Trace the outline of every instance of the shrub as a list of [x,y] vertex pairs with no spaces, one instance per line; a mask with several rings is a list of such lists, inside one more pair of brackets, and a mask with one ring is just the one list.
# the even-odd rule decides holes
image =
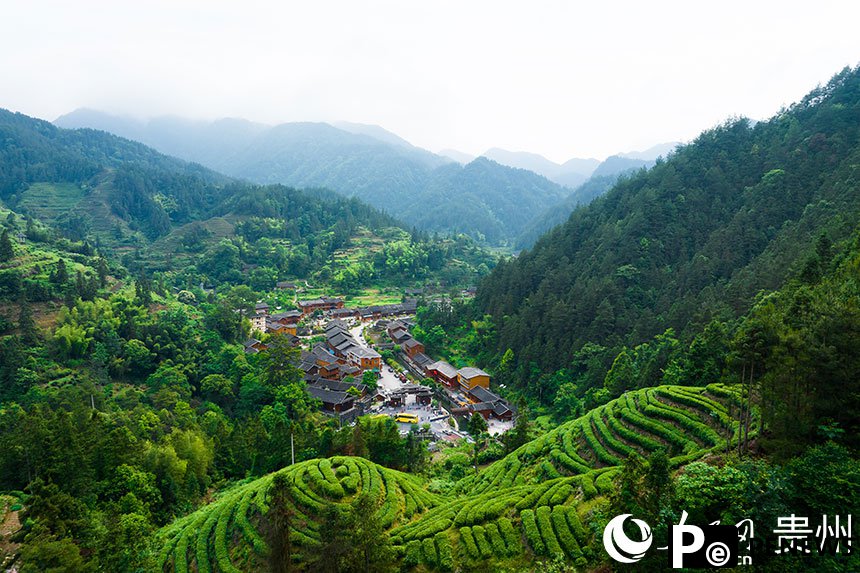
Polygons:
[[209,543],[209,538],[217,522],[218,512],[215,506],[209,506],[206,513],[207,517],[201,529],[197,532],[196,549],[195,553],[198,573],[207,573],[211,572],[210,562],[208,557]]
[[598,491],[595,487],[593,480],[593,473],[587,473],[580,476],[579,482],[581,486],[582,490],[583,498],[587,500],[597,496]]
[[223,507],[219,515],[215,531],[215,538],[214,542],[216,562],[221,573],[241,573],[237,568],[232,565],[229,556],[229,551],[227,531],[230,519],[236,506],[236,498],[222,503]]
[[690,446],[695,446],[695,444],[676,431],[673,427],[662,424],[640,414],[637,411],[630,408],[622,408],[619,412],[619,416],[635,427],[640,428],[663,439],[670,444],[682,450]]
[[[257,531],[251,524],[248,517],[248,512],[250,508],[250,503],[256,492],[250,490],[244,493],[237,507],[235,520],[240,529],[243,536],[250,544],[258,555],[265,555],[268,549],[264,541]],[[291,487],[291,493],[293,492]]]
[[552,464],[545,460],[540,461],[540,468],[543,475],[547,479],[554,479],[562,477],[558,471]]
[[418,565],[422,559],[422,545],[420,540],[413,540],[407,543],[404,560],[404,565],[409,567]]
[[438,562],[438,558],[436,549],[433,537],[428,537],[423,539],[422,544],[424,562],[434,567]]
[[713,429],[706,425],[694,419],[689,415],[656,399],[649,389],[645,394],[647,401],[643,409],[646,414],[672,421],[678,424],[684,429],[702,441],[712,446],[720,442],[719,437]]
[[575,508],[570,508],[565,514],[570,530],[573,534],[581,547],[586,546],[589,535],[587,530],[583,525]]
[[615,414],[611,410],[607,410],[607,423],[612,432],[613,432],[628,442],[635,444],[647,451],[654,451],[661,448],[661,444],[651,439],[646,436],[627,427],[616,418]]
[[590,468],[586,465],[578,462],[566,453],[560,449],[556,448],[550,451],[550,455],[554,461],[558,462],[558,464],[573,473],[578,474],[587,472]]
[[591,415],[589,416],[601,438],[602,442],[615,451],[621,454],[625,457],[634,456],[639,456],[639,453],[633,448],[615,438],[615,436],[608,429],[601,413],[606,413],[609,407],[604,407],[599,414],[598,411],[592,411]]
[[439,532],[434,537],[438,554],[438,561],[440,569],[444,571],[452,571],[454,566],[451,544],[446,532]]
[[461,527],[459,530],[461,542],[465,547],[467,553],[472,557],[477,559],[481,557],[481,554],[476,544],[470,527]]
[[554,559],[564,558],[564,553],[559,544],[553,529],[551,521],[551,509],[547,506],[540,506],[535,512],[539,531],[550,557]]
[[608,465],[620,465],[620,460],[609,453],[597,439],[595,435],[589,417],[583,419],[580,427],[582,428],[583,435],[589,448],[594,452],[598,460]]
[[486,537],[484,527],[477,525],[472,528],[472,533],[476,544],[483,558],[489,558],[493,556],[493,551],[491,546]]
[[562,548],[568,556],[575,560],[582,557],[582,552],[576,538],[570,530],[566,517],[566,513],[571,510],[563,506],[556,506],[552,511],[551,518],[558,540]]
[[595,481],[596,488],[600,493],[609,494],[615,490],[615,486],[613,482],[613,479],[617,472],[613,471],[605,471],[598,475]]
[[501,557],[505,556],[507,552],[504,541],[499,531],[498,526],[494,523],[488,523],[484,528],[488,539],[495,555]]
[[535,520],[534,512],[529,509],[525,509],[520,514],[526,538],[534,553],[538,555],[546,555],[546,550]]
[[515,555],[520,552],[521,544],[520,536],[514,528],[512,522],[507,518],[503,517],[498,520],[499,531],[504,538],[508,553],[508,555]]

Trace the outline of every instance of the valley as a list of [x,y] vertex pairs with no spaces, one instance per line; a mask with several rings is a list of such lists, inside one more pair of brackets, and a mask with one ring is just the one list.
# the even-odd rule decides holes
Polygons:
[[[226,572],[251,571],[603,571],[620,568],[603,535],[616,516],[631,515],[648,524],[655,549],[636,556],[638,571],[665,570],[671,524],[754,521],[765,537],[787,514],[811,517],[858,514],[860,495],[860,233],[860,68],[847,68],[768,121],[730,120],[659,157],[631,155],[588,165],[576,192],[541,175],[479,157],[461,166],[370,125],[298,123],[269,127],[241,121],[185,126],[184,139],[160,140],[178,159],[102,130],[65,128],[23,115],[0,110],[0,561],[10,571]],[[754,555],[760,571],[856,571],[858,555],[772,553]],[[538,158],[494,150],[496,157],[565,175]],[[157,130],[151,126],[125,126],[156,147]],[[224,174],[184,159],[224,166]]]

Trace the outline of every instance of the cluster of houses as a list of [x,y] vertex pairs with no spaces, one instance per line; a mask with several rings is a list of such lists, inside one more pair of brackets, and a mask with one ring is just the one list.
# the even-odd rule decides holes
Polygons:
[[370,370],[379,370],[382,364],[381,354],[359,343],[350,332],[346,322],[336,319],[327,323],[324,328],[327,346],[335,355],[358,367],[361,371]]
[[304,316],[310,315],[317,311],[332,311],[344,308],[344,301],[339,298],[334,298],[324,296],[314,299],[297,301],[297,305]]
[[409,322],[400,320],[393,320],[383,325],[393,344],[399,346],[408,364],[422,376],[430,378],[450,389],[462,392],[470,402],[462,408],[460,413],[479,413],[486,418],[492,417],[501,420],[511,420],[515,412],[507,401],[490,391],[490,375],[481,369],[473,367],[456,368],[444,360],[435,361],[425,354],[425,346],[411,335]]
[[486,419],[493,418],[504,421],[508,421],[512,419],[515,413],[513,407],[504,399],[487,389],[481,386],[475,386],[464,393],[470,402],[466,406],[452,410],[453,414],[462,413],[479,413]]
[[349,309],[345,308],[341,308],[330,311],[329,316],[338,319],[346,319],[353,318],[363,320],[377,320],[386,317],[401,315],[415,315],[417,308],[417,301],[413,299],[406,299],[403,303],[384,305],[376,305]]
[[[324,327],[325,341],[302,353],[301,365],[308,393],[322,403],[324,413],[338,417],[344,424],[367,412],[373,399],[381,399],[382,395],[370,395],[367,386],[359,381],[363,371],[379,371],[382,367],[382,355],[353,338],[344,319],[377,320],[377,326],[385,330],[391,342],[379,344],[380,348],[399,348],[408,367],[420,376],[429,378],[466,397],[468,403],[462,402],[452,412],[467,415],[478,413],[489,419],[510,420],[516,412],[507,401],[490,391],[490,375],[480,369],[473,367],[456,368],[444,360],[434,360],[426,354],[424,345],[410,334],[414,323],[406,316],[416,314],[417,300],[405,299],[403,303],[346,309],[343,299],[324,297],[297,301],[298,309],[269,314],[270,307],[264,303],[257,304],[251,319],[253,330],[262,333],[282,333],[290,336],[297,346],[303,329],[299,324],[304,318],[318,311],[324,312],[331,320]],[[415,402],[428,405],[432,398],[432,389],[422,386],[410,386],[396,391],[386,399],[394,406],[405,403],[408,395],[415,394]],[[246,353],[256,353],[267,348],[261,341],[251,338],[245,344]],[[296,288],[290,283],[278,284],[278,288]],[[391,321],[383,319],[395,316],[400,317]]]
[[335,319],[346,319],[373,320],[391,316],[416,314],[417,306],[417,301],[413,299],[408,299],[401,303],[386,305],[377,305],[350,309],[344,308],[344,301],[339,298],[332,298],[324,296],[316,299],[297,301],[298,310],[291,310],[270,314],[270,306],[265,303],[259,303],[255,305],[255,312],[250,318],[253,331],[264,333],[280,332],[295,336],[300,333],[299,321],[317,311],[325,312],[328,317]]
[[322,403],[322,412],[337,418],[343,423],[351,422],[368,411],[372,398],[368,393],[367,386],[359,382],[348,382],[333,380],[320,379],[306,384],[306,391],[309,395]]
[[367,410],[371,398],[368,394],[366,385],[353,381],[344,381],[348,378],[357,379],[365,370],[379,371],[382,362],[381,355],[359,343],[351,334],[346,323],[340,320],[333,320],[325,325],[325,344],[317,344],[311,351],[302,353],[302,359],[300,367],[304,373],[308,393],[322,402],[324,412],[336,415],[343,420],[347,418],[351,419]]

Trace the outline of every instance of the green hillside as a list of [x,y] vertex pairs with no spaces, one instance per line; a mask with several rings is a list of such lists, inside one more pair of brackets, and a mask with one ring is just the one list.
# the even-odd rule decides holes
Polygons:
[[32,213],[35,217],[53,222],[57,221],[61,215],[72,210],[86,194],[80,186],[70,183],[33,183],[28,186],[26,190],[21,193],[17,206],[23,210]]
[[222,493],[218,500],[162,529],[156,536],[158,570],[181,571],[252,571],[262,566],[266,556],[266,519],[275,474],[285,476],[292,510],[290,534],[295,562],[312,570],[329,535],[321,526],[327,505],[346,507],[363,493],[372,496],[379,521],[388,534],[395,554],[404,569],[421,568],[450,571],[491,563],[523,566],[544,558],[559,558],[581,566],[601,561],[590,529],[583,526],[581,511],[589,500],[612,493],[624,459],[668,451],[671,467],[679,467],[710,453],[718,453],[737,443],[739,424],[734,417],[741,403],[737,391],[717,384],[704,388],[662,386],[625,395],[530,442],[471,477],[459,482],[456,494],[440,495],[429,493],[427,480],[380,467],[362,458],[344,457],[307,461]]
[[[860,221],[860,185],[857,166],[860,162],[860,69],[848,69],[768,121],[732,120],[703,134],[648,171],[624,179],[588,206],[575,211],[567,222],[542,237],[532,249],[501,265],[482,283],[464,325],[489,314],[493,327],[477,346],[477,355],[486,366],[494,369],[509,348],[515,357],[517,368],[502,381],[547,406],[554,402],[560,380],[575,383],[579,398],[599,389],[617,357],[624,353],[619,366],[650,364],[644,371],[628,373],[628,389],[654,383],[652,375],[669,364],[661,358],[675,342],[686,347],[710,325],[710,336],[721,330],[731,333],[740,318],[755,304],[758,293],[776,290],[801,273],[808,260],[850,240]],[[700,383],[696,375],[668,369],[687,383]],[[656,355],[648,357],[635,350],[640,347]],[[536,372],[545,379],[535,384]]]
[[[60,129],[46,122],[0,110],[0,133],[8,143],[0,152],[0,199],[21,214],[47,223],[66,238],[106,248],[135,273],[173,272],[181,284],[219,283],[246,284],[268,291],[280,279],[307,279],[324,284],[335,283],[340,291],[357,291],[380,281],[426,281],[431,273],[446,285],[471,285],[494,265],[494,257],[463,236],[439,239],[407,230],[394,218],[364,203],[322,189],[300,190],[280,185],[262,186],[236,182],[202,167],[159,154],[148,147],[99,131]],[[344,260],[342,254],[356,247],[370,235],[376,237],[380,248],[360,259]],[[384,242],[388,252],[380,255]]]
[[438,497],[425,491],[426,483],[419,478],[379,466],[362,458],[336,457],[328,459],[306,461],[225,492],[218,499],[201,510],[177,521],[160,531],[154,538],[159,549],[156,565],[159,569],[210,571],[216,570],[225,572],[258,570],[269,551],[260,526],[261,518],[268,510],[272,484],[278,474],[285,477],[289,496],[293,505],[291,518],[290,537],[298,550],[295,559],[309,561],[320,544],[321,533],[319,521],[328,505],[345,507],[358,496],[364,494],[371,496],[375,501],[380,522],[385,529],[402,520],[407,520],[439,504]]

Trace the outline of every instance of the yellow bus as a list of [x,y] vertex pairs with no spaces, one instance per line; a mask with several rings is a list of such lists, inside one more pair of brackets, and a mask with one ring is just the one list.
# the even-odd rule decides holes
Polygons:
[[405,413],[400,413],[396,415],[395,420],[396,422],[403,423],[417,424],[420,421],[417,415]]

